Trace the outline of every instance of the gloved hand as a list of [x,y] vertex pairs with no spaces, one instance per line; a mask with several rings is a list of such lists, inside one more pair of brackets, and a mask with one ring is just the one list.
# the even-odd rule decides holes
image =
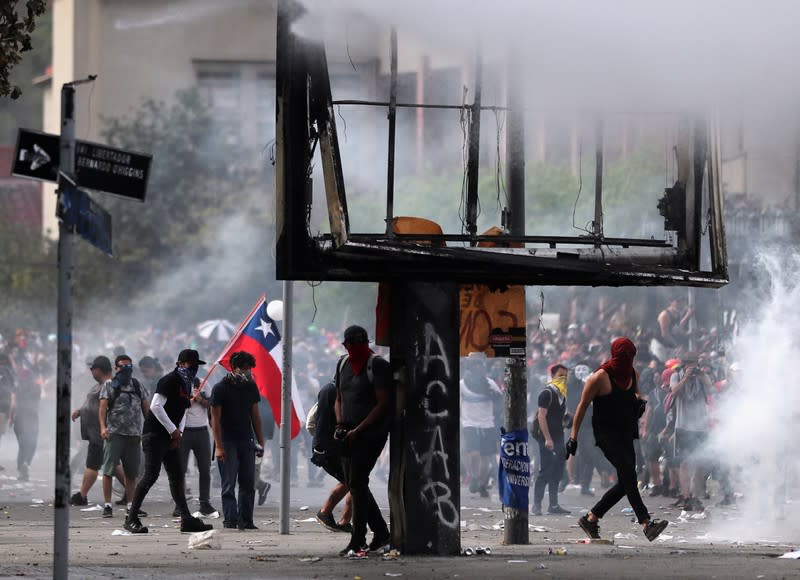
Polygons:
[[566,452],[565,459],[568,459],[570,455],[575,455],[577,450],[578,444],[577,440],[573,439],[574,438],[569,438],[566,444]]

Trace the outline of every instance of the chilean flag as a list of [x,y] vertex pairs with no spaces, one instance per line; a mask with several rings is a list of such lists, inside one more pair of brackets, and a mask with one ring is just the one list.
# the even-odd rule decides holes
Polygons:
[[[267,315],[266,298],[263,294],[248,316],[228,343],[219,358],[219,364],[230,372],[230,357],[234,352],[243,351],[250,353],[256,359],[256,366],[252,371],[252,376],[262,396],[269,401],[277,425],[281,424],[282,352],[281,335],[275,322]],[[295,438],[301,430],[301,417],[304,413],[296,387],[292,379],[292,399],[291,438]]]

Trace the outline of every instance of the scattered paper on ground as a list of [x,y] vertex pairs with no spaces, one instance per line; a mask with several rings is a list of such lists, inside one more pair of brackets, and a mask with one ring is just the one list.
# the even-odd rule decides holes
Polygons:
[[193,533],[189,536],[188,543],[188,549],[221,549],[221,542],[217,534],[217,530],[211,530]]

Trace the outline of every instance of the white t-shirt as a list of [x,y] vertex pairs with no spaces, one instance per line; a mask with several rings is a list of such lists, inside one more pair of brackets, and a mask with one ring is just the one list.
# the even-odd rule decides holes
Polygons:
[[[191,406],[185,411],[185,428],[192,428],[207,427],[209,423],[208,418],[208,408],[195,401],[192,401]],[[208,399],[210,399],[213,387],[210,381],[207,381],[203,387],[201,394]]]
[[[469,390],[463,380],[460,381],[461,397],[461,419],[462,427],[487,428],[495,428],[493,399],[490,397],[479,396]],[[487,377],[490,389],[498,394],[503,394],[494,380]]]

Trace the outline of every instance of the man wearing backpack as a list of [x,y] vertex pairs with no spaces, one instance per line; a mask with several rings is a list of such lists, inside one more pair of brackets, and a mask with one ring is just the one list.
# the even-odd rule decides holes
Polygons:
[[539,469],[534,486],[533,507],[533,515],[542,515],[542,502],[546,486],[549,488],[549,502],[548,513],[559,515],[571,513],[559,505],[558,500],[559,483],[563,475],[566,459],[562,451],[564,447],[564,420],[566,408],[567,380],[568,370],[563,364],[554,364],[550,370],[551,380],[541,391],[538,398],[537,420],[541,434],[537,439],[539,450]]
[[[392,385],[391,371],[388,361],[374,354],[370,348],[366,330],[359,326],[350,326],[345,330],[343,344],[349,355],[338,365],[336,377],[337,389],[335,405],[336,427],[334,438],[342,443],[342,465],[345,481],[350,490],[353,503],[353,529],[349,543],[339,555],[357,558],[366,558],[366,551],[380,551],[390,543],[389,529],[369,488],[369,476],[387,441],[391,415]],[[373,540],[366,546],[366,529],[368,524],[373,533]]]
[[103,478],[102,483],[105,505],[103,511],[103,518],[113,518],[112,497],[112,479],[115,474],[117,464],[121,462],[124,468],[126,497],[130,500],[133,496],[140,463],[141,437],[144,417],[149,410],[149,393],[132,375],[133,367],[132,359],[123,353],[115,358],[115,377],[104,383],[99,395],[99,412],[100,434],[104,441],[103,448]]

